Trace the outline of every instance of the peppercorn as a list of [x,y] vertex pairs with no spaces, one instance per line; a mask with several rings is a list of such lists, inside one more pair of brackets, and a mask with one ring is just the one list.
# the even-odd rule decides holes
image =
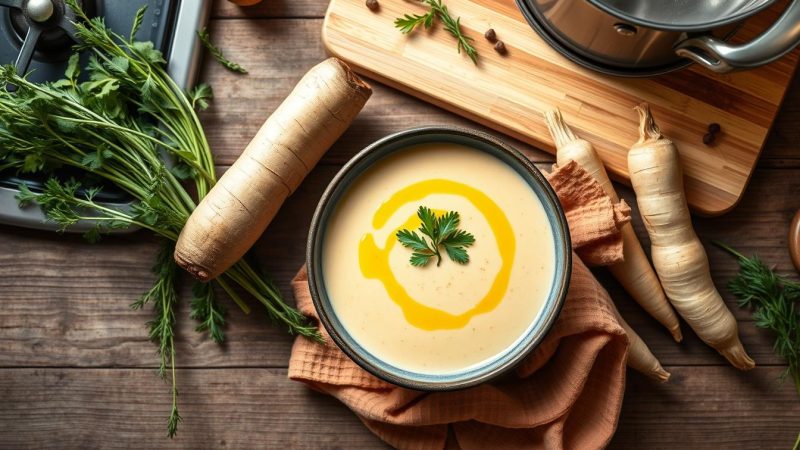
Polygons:
[[505,45],[503,41],[498,40],[494,46],[495,52],[496,50],[499,54],[504,55],[508,52]]
[[715,140],[715,134],[708,132],[710,133],[706,133],[703,137],[703,143],[707,146],[711,145]]
[[497,41],[496,33],[494,29],[490,28],[485,32],[484,36],[486,40],[493,43]]
[[721,131],[721,126],[717,123],[712,123],[708,125],[708,132],[712,134],[716,134]]
[[378,10],[380,7],[378,0],[366,0],[366,4],[367,8],[374,12]]

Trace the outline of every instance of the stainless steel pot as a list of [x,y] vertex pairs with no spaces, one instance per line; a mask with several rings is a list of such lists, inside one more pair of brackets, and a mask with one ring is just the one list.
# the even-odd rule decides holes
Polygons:
[[790,51],[800,43],[800,0],[789,2],[780,18],[768,29],[751,41],[740,45],[733,45],[725,42],[741,24],[752,16],[777,2],[777,0],[517,0],[518,6],[534,29],[553,46],[571,59],[583,65],[602,72],[628,76],[645,76],[662,74],[685,67],[693,61],[713,71],[723,73],[738,69],[752,68],[774,61]]

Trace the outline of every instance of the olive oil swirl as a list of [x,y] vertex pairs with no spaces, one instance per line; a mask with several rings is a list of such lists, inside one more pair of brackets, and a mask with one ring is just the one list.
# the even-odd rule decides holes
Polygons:
[[513,230],[507,217],[497,204],[481,191],[465,184],[445,179],[431,179],[412,184],[393,194],[375,213],[372,225],[375,230],[381,229],[399,208],[408,203],[418,201],[432,194],[447,194],[460,196],[471,202],[487,220],[494,236],[502,262],[499,270],[489,290],[475,306],[460,314],[454,314],[425,305],[410,296],[394,275],[389,264],[389,255],[397,242],[395,235],[398,230],[406,228],[411,229],[418,227],[421,221],[415,214],[411,216],[388,236],[383,248],[379,248],[372,233],[365,233],[359,244],[359,263],[362,274],[367,278],[380,280],[388,295],[402,310],[405,318],[411,325],[426,330],[458,329],[466,326],[473,317],[492,311],[500,304],[507,291],[516,251],[516,242]]

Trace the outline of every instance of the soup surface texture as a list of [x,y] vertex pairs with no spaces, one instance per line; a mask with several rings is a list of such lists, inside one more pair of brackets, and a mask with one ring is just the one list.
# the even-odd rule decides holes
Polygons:
[[[340,200],[329,221],[323,238],[322,261],[324,283],[335,313],[350,335],[366,350],[382,361],[404,370],[427,374],[444,374],[462,371],[501,354],[514,345],[537,320],[550,293],[555,275],[555,244],[552,230],[542,205],[533,190],[516,171],[494,156],[473,148],[454,144],[436,143],[402,149],[380,160],[357,178]],[[424,267],[414,267],[408,262],[413,251],[397,242],[396,234],[399,229],[417,230],[420,224],[416,212],[422,205],[439,214],[454,210],[460,214],[459,228],[473,234],[476,242],[467,248],[469,263],[460,265],[449,258],[443,250],[439,266],[435,257]]]

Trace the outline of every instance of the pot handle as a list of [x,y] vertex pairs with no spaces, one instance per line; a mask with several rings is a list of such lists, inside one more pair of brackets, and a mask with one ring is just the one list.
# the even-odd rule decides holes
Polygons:
[[676,54],[694,61],[715,72],[725,73],[738,69],[752,68],[769,63],[781,57],[796,47],[800,42],[800,0],[794,0],[786,9],[782,15],[770,28],[748,43],[737,45],[731,45],[719,39],[707,35],[685,39],[676,44],[675,49]]

